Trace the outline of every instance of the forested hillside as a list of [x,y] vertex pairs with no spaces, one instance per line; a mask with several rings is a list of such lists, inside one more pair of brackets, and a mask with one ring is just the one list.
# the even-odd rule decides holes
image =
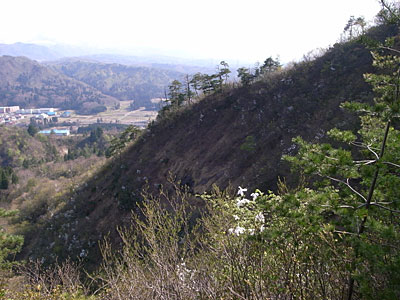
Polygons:
[[151,102],[150,99],[164,97],[164,91],[167,85],[175,79],[183,77],[183,74],[178,72],[160,69],[141,67],[129,66],[118,64],[107,64],[81,61],[62,62],[50,65],[55,69],[70,77],[86,83],[105,94],[116,98],[120,100],[132,100],[134,104],[133,107],[139,108],[143,106],[149,109],[159,109],[156,104]]
[[25,108],[36,107],[56,107],[64,109],[75,109],[79,112],[84,113],[93,113],[105,110],[107,105],[112,105],[118,103],[118,100],[110,96],[103,94],[89,85],[66,76],[36,62],[23,57],[2,56],[0,59],[0,105],[6,106],[13,105],[18,105]]

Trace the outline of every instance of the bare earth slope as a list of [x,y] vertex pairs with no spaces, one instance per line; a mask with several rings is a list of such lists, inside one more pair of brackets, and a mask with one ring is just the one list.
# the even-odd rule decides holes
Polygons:
[[[212,95],[186,109],[169,116],[153,124],[141,138],[120,157],[116,157],[88,182],[78,187],[65,211],[57,215],[44,226],[45,237],[38,239],[26,249],[25,255],[39,257],[45,251],[53,251],[48,245],[52,243],[62,246],[64,250],[57,255],[78,255],[83,253],[95,261],[98,253],[97,242],[108,232],[115,233],[115,226],[123,224],[129,217],[131,210],[137,211],[137,202],[141,202],[141,190],[146,184],[154,192],[165,183],[170,172],[195,194],[211,189],[214,183],[223,189],[230,184],[235,187],[239,185],[250,188],[275,189],[278,178],[286,178],[290,184],[297,181],[296,175],[291,175],[288,166],[281,159],[282,155],[293,153],[297,150],[291,138],[301,135],[304,139],[313,141],[326,139],[326,131],[333,127],[346,128],[357,126],[355,117],[339,108],[340,103],[347,100],[371,101],[373,96],[369,86],[363,80],[364,73],[373,71],[370,53],[360,44],[354,41],[349,43],[335,45],[321,57],[295,65],[290,69],[265,80],[261,80],[247,87],[228,89],[221,93]],[[374,31],[374,35],[379,38],[396,33],[390,28],[383,31]]]

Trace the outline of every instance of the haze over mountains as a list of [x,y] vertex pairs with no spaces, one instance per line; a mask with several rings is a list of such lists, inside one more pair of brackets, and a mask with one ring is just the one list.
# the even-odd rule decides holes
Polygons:
[[[20,56],[24,56],[40,62],[45,62],[72,58],[82,60],[110,63],[116,63],[130,65],[139,65],[151,67],[160,66],[173,68],[179,66],[182,68],[187,67],[191,67],[200,72],[210,71],[214,71],[215,65],[220,62],[215,59],[196,59],[168,56],[164,54],[145,50],[127,51],[112,49],[104,49],[86,48],[74,46],[55,44],[45,45],[30,43],[16,43],[12,44],[0,44],[0,55]],[[239,64],[233,61],[233,64],[237,65]]]
[[19,105],[25,107],[52,106],[67,109],[74,109],[83,114],[96,113],[105,110],[106,106],[115,104],[118,100],[129,100],[134,102],[133,108],[144,107],[148,109],[156,110],[160,107],[149,100],[164,97],[168,85],[175,79],[181,80],[185,74],[204,73],[211,73],[215,71],[217,62],[210,60],[191,60],[158,55],[138,56],[129,56],[117,54],[98,54],[97,50],[57,45],[49,46],[20,43],[13,44],[0,44],[0,62],[3,75],[0,79],[0,105]]

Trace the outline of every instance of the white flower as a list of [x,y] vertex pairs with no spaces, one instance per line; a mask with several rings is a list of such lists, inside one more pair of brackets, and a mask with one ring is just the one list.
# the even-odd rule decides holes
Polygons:
[[260,230],[260,232],[263,232],[265,229],[264,225],[261,225]]
[[241,207],[251,202],[250,200],[243,198],[245,199],[237,199],[237,204],[236,202],[237,207]]
[[249,229],[247,230],[250,235],[254,235],[255,231],[255,229]]
[[260,194],[256,192],[254,193],[252,193],[251,196],[253,197],[253,201],[255,201],[258,197]]
[[235,215],[233,215],[234,220],[239,220],[240,219],[239,216]]
[[81,258],[84,257],[88,256],[87,255],[87,251],[84,249],[82,249],[79,255]]
[[263,223],[265,222],[265,220],[264,216],[262,212],[258,213],[255,217],[255,221],[257,221]]
[[247,193],[247,188],[243,188],[239,186],[238,189],[238,190],[237,194],[243,197],[245,194],[246,191]]
[[237,228],[230,228],[228,231],[229,234],[234,234],[238,236],[246,232],[246,229],[240,226],[235,227]]
[[239,226],[235,228],[235,234],[238,235],[245,233],[246,229],[242,227]]

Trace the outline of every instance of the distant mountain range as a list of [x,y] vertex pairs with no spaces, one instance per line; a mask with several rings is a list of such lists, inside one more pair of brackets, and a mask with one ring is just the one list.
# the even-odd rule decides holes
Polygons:
[[159,55],[139,56],[129,56],[117,54],[95,54],[95,50],[59,45],[46,46],[34,44],[17,43],[13,44],[0,44],[0,105],[19,105],[24,107],[51,106],[69,109],[75,109],[82,113],[90,113],[104,110],[107,105],[123,100],[134,100],[134,107],[145,107],[149,109],[157,109],[150,100],[164,96],[164,91],[174,79],[182,80],[184,74],[205,73],[214,73],[219,62],[208,60],[191,60]]
[[0,44],[0,55],[19,56],[24,56],[31,59],[39,61],[52,60],[56,60],[62,58],[63,56],[62,54],[48,47],[34,44],[16,43],[12,44]]
[[93,49],[87,48],[56,44],[52,45],[43,45],[28,43],[15,43],[13,44],[0,44],[0,56],[4,55],[15,56],[23,56],[40,62],[60,60],[65,60],[75,59],[95,62],[114,63],[129,65],[152,67],[178,71],[186,73],[205,72],[213,72],[219,61],[214,59],[191,59],[175,57],[158,54],[122,54],[116,50]]
[[0,59],[0,105],[18,105],[25,108],[34,107],[56,107],[66,109],[75,109],[82,113],[86,114],[98,112],[106,109],[106,106],[116,104],[119,100],[111,96],[104,94],[87,84],[67,76],[37,62],[24,57],[1,56]]

